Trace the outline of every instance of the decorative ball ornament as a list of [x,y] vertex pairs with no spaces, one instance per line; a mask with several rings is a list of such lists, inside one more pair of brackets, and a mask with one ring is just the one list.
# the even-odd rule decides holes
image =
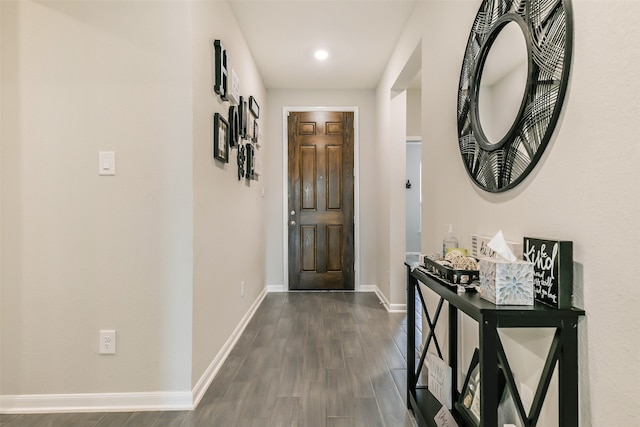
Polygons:
[[[459,83],[457,109],[458,143],[464,165],[470,177],[478,187],[489,192],[503,192],[516,186],[530,173],[540,159],[551,138],[558,121],[568,84],[572,50],[573,25],[570,0],[483,0],[472,26],[463,60]],[[524,94],[515,120],[502,137],[496,141],[488,139],[482,127],[479,110],[480,85],[486,60],[494,42],[506,25],[515,22],[522,30],[527,47],[527,74]]]

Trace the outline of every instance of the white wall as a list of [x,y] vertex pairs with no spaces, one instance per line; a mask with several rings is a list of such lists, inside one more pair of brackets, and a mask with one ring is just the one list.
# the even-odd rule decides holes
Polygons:
[[422,132],[421,125],[422,119],[421,96],[421,89],[407,89],[407,115],[406,119],[407,137],[412,137],[421,136]]
[[[75,404],[73,409],[114,405],[182,407],[190,405],[193,389],[211,377],[234,332],[264,292],[264,214],[260,183],[237,182],[234,152],[227,166],[214,162],[212,154],[212,118],[215,111],[227,114],[228,105],[219,103],[213,92],[213,38],[225,41],[231,64],[240,76],[242,93],[266,104],[266,91],[227,2],[112,2],[4,1],[0,3],[2,40],[0,89],[1,255],[0,408]],[[97,355],[99,329],[117,329],[117,355]],[[117,176],[101,177],[97,175],[98,150],[116,151]],[[239,282],[245,281],[244,297]]]
[[[193,365],[192,380],[195,384],[207,369],[227,340],[265,287],[265,229],[264,200],[261,196],[264,186],[262,181],[237,180],[236,149],[231,150],[228,164],[223,165],[213,159],[212,136],[212,119],[215,112],[228,116],[229,102],[221,102],[212,89],[212,40],[221,39],[228,52],[229,68],[234,68],[240,81],[240,92],[246,99],[253,95],[261,107],[266,107],[266,91],[228,2],[201,1],[193,4],[193,87],[194,109],[193,123],[194,135],[194,244]],[[260,127],[262,132],[266,131],[265,120],[266,108],[261,108]],[[269,146],[271,141],[263,139],[262,146]],[[241,285],[244,281],[244,296]]]
[[[189,23],[190,9],[185,3],[53,2],[3,2],[2,195],[2,394],[38,394],[165,390],[189,390],[190,364],[190,320],[192,271],[191,70]],[[117,329],[117,356],[97,356],[98,329]],[[98,177],[97,154],[100,149],[116,151],[117,176]]]
[[379,192],[376,186],[377,174],[373,155],[375,106],[374,92],[365,90],[315,91],[287,90],[268,90],[266,122],[268,143],[264,146],[265,158],[265,185],[267,249],[266,251],[267,285],[286,290],[289,285],[284,283],[283,238],[284,229],[283,192],[283,180],[287,173],[283,157],[283,107],[358,107],[359,127],[359,151],[356,155],[359,161],[360,226],[360,285],[368,286],[377,285],[375,272],[377,236],[375,201]]
[[[639,395],[640,359],[635,348],[640,317],[636,309],[640,299],[639,288],[628,285],[630,277],[637,277],[640,269],[631,250],[640,238],[640,199],[637,184],[637,165],[640,159],[635,120],[640,112],[640,90],[635,80],[640,68],[640,33],[633,17],[640,13],[640,4],[630,1],[574,1],[575,51],[570,87],[563,116],[556,135],[536,169],[518,188],[503,194],[493,195],[480,191],[469,180],[461,162],[457,144],[456,97],[460,67],[468,33],[478,6],[477,1],[435,1],[419,4],[377,90],[379,100],[387,93],[415,43],[422,38],[423,54],[423,198],[426,202],[423,209],[423,251],[437,251],[440,246],[445,223],[454,223],[460,243],[469,246],[472,233],[491,234],[502,228],[508,238],[519,240],[524,236],[543,236],[574,241],[576,304],[586,309],[587,315],[579,324],[580,426],[633,425],[640,415]],[[546,351],[540,343],[547,339],[536,334],[510,334],[508,351],[519,354],[516,380],[532,385],[539,373],[529,367],[541,364]],[[381,125],[377,150],[384,153],[389,128],[387,107],[382,101],[378,106],[378,120]],[[555,403],[550,403],[540,422],[546,426],[558,425],[551,413]],[[466,328],[469,343],[462,349],[471,352],[473,328]]]

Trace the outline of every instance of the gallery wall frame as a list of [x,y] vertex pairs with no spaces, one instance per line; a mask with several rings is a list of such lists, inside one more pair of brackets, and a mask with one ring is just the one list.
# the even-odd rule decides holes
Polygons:
[[255,169],[254,159],[255,151],[254,147],[250,144],[245,144],[246,155],[245,176],[247,180],[251,180],[255,178],[255,172],[254,167]]
[[251,142],[257,145],[258,145],[259,139],[259,128],[258,121],[254,119],[253,124],[252,137]]
[[232,67],[230,70],[230,84],[228,88],[228,98],[230,102],[237,105],[239,101],[240,87],[240,82],[236,72]]
[[222,43],[221,40],[215,39],[213,45],[214,43],[214,92],[224,101],[228,100],[227,93],[228,78],[227,61],[227,52]]
[[240,95],[238,107],[239,119],[239,134],[242,139],[248,139],[248,106],[246,98]]
[[230,146],[229,148],[229,122],[219,113],[215,113],[213,120],[213,150],[214,158],[228,164]]
[[253,115],[256,119],[259,118],[260,114],[260,108],[257,102],[253,96],[249,96],[249,109]]
[[235,147],[239,145],[240,141],[240,133],[239,120],[238,107],[232,104],[229,108],[228,118],[229,128],[229,143],[230,147]]

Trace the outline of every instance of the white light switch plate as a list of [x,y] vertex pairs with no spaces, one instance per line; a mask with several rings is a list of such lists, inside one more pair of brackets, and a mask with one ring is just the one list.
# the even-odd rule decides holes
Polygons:
[[98,154],[99,171],[99,175],[116,175],[115,162],[115,152],[111,151],[100,151]]

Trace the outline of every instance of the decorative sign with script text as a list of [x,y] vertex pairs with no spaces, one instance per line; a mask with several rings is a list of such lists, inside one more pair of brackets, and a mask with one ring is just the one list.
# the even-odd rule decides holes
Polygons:
[[523,259],[533,263],[534,273],[533,283],[534,287],[534,298],[538,301],[556,308],[567,309],[572,307],[573,279],[573,250],[572,241],[563,241],[532,238],[525,237],[523,241]]
[[435,355],[428,353],[427,357],[428,365],[428,387],[433,396],[437,399],[448,409],[452,409],[452,393],[451,376],[452,374],[451,367],[447,365],[444,361]]
[[452,415],[445,406],[442,406],[440,410],[439,410],[434,417],[437,427],[459,427]]

